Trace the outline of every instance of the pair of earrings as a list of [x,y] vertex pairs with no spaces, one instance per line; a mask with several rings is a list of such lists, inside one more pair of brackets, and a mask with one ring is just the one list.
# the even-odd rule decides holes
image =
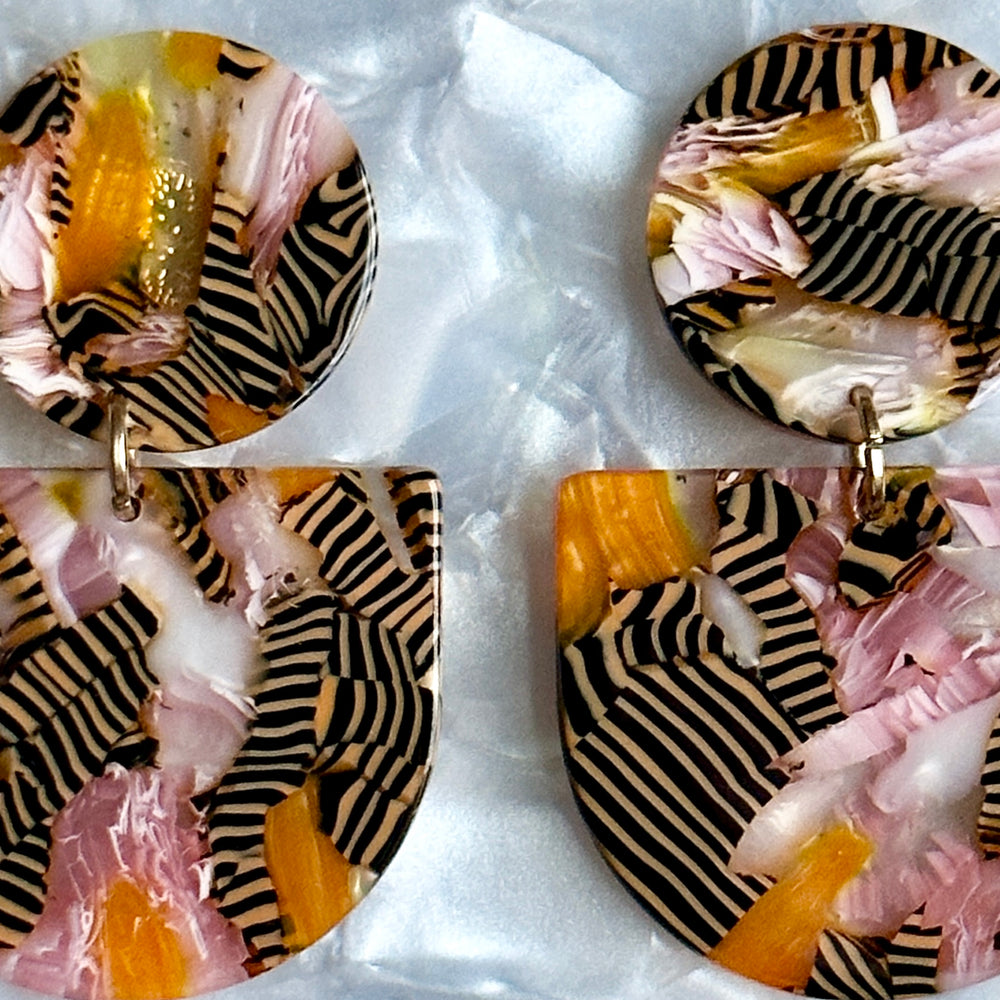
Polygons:
[[[27,470],[0,474],[4,667],[0,693],[0,964],[10,980],[71,995],[172,996],[218,988],[270,967],[321,936],[363,895],[394,852],[426,781],[437,701],[441,489],[427,470],[133,468],[132,449],[184,451],[238,438],[279,417],[311,390],[348,345],[374,269],[374,211],[352,141],[310,87],[259,52],[205,35],[158,33],[88,46],[35,77],[1,114],[0,366],[19,392],[67,428],[109,441],[111,474]],[[581,809],[610,865],[650,912],[686,942],[731,968],[781,988],[826,997],[900,997],[996,973],[1000,906],[991,901],[1000,810],[994,759],[1000,739],[1000,629],[993,614],[996,474],[884,468],[882,440],[925,432],[962,413],[992,371],[999,340],[995,211],[963,165],[973,156],[989,171],[1000,80],[962,51],[919,32],[858,25],[781,38],[738,61],[696,99],[661,161],[648,216],[652,277],[678,340],[711,380],[772,421],[853,445],[847,469],[581,473],[562,485],[557,526],[561,704],[567,765]]]

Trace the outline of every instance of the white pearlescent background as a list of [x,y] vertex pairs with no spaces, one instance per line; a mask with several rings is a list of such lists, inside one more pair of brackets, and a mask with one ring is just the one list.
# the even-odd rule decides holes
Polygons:
[[[382,242],[372,303],[352,349],[319,390],[281,422],[237,445],[189,455],[188,464],[426,463],[441,475],[445,492],[443,716],[438,761],[422,805],[400,852],[370,897],[322,942],[263,978],[218,994],[228,1000],[445,1000],[718,1000],[780,996],[719,970],[673,941],[635,904],[600,860],[574,807],[562,766],[556,722],[551,528],[555,487],[561,475],[584,468],[803,465],[841,461],[841,450],[769,425],[720,395],[686,362],[660,319],[645,261],[643,229],[649,187],[664,140],[695,93],[734,58],[770,37],[818,22],[887,20],[943,36],[1000,68],[1000,9],[987,0],[539,0],[0,0],[0,91],[5,99],[44,62],[101,35],[161,27],[213,31],[263,48],[298,71],[330,99],[359,143],[375,193]],[[57,428],[5,390],[0,393],[0,465],[99,464],[102,450]],[[946,430],[889,449],[891,463],[1000,462],[1000,401],[995,399]],[[995,994],[983,985],[952,994],[969,1000]],[[1,985],[0,1000],[30,995]]]

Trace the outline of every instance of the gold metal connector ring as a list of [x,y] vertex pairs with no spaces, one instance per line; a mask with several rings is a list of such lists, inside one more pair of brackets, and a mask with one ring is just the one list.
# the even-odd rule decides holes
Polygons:
[[871,388],[859,384],[850,391],[850,400],[858,415],[863,440],[851,445],[853,466],[863,471],[857,503],[858,514],[866,521],[877,519],[884,511],[886,498],[885,463],[883,448],[884,439],[875,408]]
[[110,432],[110,471],[112,491],[112,505],[115,516],[123,522],[134,521],[139,515],[141,505],[133,490],[132,461],[132,452],[128,445],[128,434],[127,423],[128,419],[127,400],[122,396],[116,394],[111,397],[109,404]]

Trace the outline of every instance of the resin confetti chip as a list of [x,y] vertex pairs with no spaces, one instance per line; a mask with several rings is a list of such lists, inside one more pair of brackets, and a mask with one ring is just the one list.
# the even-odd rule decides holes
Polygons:
[[710,380],[771,420],[826,438],[858,441],[860,431],[849,393],[856,385],[870,388],[884,434],[898,438],[931,431],[963,414],[986,378],[993,376],[1000,339],[1000,182],[1000,77],[957,47],[914,30],[868,24],[819,28],[778,38],[737,60],[696,98],[662,154],[649,207],[647,237],[652,275],[666,318],[688,355]]
[[231,440],[278,418],[312,389],[346,349],[369,294],[375,259],[374,207],[361,160],[345,128],[313,87],[259,51],[212,36],[179,32],[152,32],[92,43],[44,69],[18,92],[0,115],[0,370],[23,397],[62,425],[89,436],[103,436],[108,399],[113,392],[127,398],[135,447],[180,452]]

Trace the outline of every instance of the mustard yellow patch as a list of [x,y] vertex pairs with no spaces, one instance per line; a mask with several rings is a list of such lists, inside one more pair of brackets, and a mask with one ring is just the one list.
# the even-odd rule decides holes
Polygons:
[[557,613],[560,638],[565,644],[597,626],[608,606],[610,581],[623,588],[641,588],[687,571],[699,562],[700,555],[672,500],[669,475],[662,472],[596,472],[574,475],[562,483],[558,506],[556,540]]
[[67,168],[70,195],[73,204],[68,223],[58,230],[55,246],[59,299],[67,300],[83,292],[103,288],[137,269],[140,254],[152,230],[152,209],[156,180],[153,160],[148,147],[148,112],[137,94],[115,90],[104,95],[86,117],[81,136]]
[[49,492],[53,499],[73,517],[78,520],[83,510],[84,497],[82,485],[78,478],[68,476],[56,480],[49,485]]
[[833,903],[840,890],[860,873],[872,853],[872,843],[846,825],[840,825],[825,832],[806,844],[794,869],[758,899],[708,956],[734,971],[781,989],[804,988],[810,978],[822,932],[831,925]]
[[320,830],[318,779],[310,776],[303,787],[267,812],[265,819],[265,861],[277,894],[283,925],[283,941],[290,950],[299,950],[314,942],[345,916],[355,904],[350,885],[351,865],[335,847],[330,837]]
[[178,82],[192,90],[210,86],[218,77],[218,62],[223,42],[221,38],[208,34],[185,32],[172,32],[167,40],[165,59],[167,69]]
[[14,142],[4,141],[0,143],[0,170],[11,164],[19,162],[23,157],[23,149]]
[[119,878],[110,886],[103,910],[99,915],[99,929],[96,938],[101,965],[107,970],[113,995],[118,1000],[147,1000],[151,998],[173,998],[185,996],[187,989],[187,970],[178,935],[168,924],[163,908],[152,903],[145,892],[125,878]]
[[206,396],[207,420],[209,427],[218,442],[224,443],[236,440],[266,426],[270,422],[267,414],[255,410],[243,403],[215,395]]
[[876,137],[877,125],[870,105],[861,105],[856,107],[841,108],[796,118],[767,138],[752,152],[745,154],[737,165],[723,168],[719,172],[766,195],[774,194],[805,178],[838,169],[851,154]]
[[297,496],[309,492],[331,481],[334,475],[329,469],[315,468],[280,468],[269,471],[269,476],[274,484],[280,504],[286,502]]

